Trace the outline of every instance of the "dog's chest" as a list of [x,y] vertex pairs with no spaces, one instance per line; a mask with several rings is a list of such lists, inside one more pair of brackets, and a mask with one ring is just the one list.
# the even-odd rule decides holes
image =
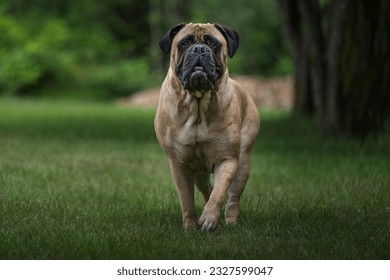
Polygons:
[[210,142],[210,136],[209,134],[210,130],[210,120],[207,118],[211,100],[211,92],[209,91],[204,93],[198,92],[194,95],[187,94],[184,102],[187,109],[183,111],[181,116],[183,125],[179,134],[180,138],[178,142],[183,143],[187,145],[193,145],[204,142]]
[[180,162],[184,162],[197,172],[205,171],[211,172],[218,163],[223,159],[230,156],[238,156],[240,136],[237,116],[228,113],[219,106],[217,97],[207,92],[198,97],[196,95],[186,96],[177,104],[179,109],[171,115],[170,122],[172,125],[165,128],[160,136],[161,141],[169,157]]

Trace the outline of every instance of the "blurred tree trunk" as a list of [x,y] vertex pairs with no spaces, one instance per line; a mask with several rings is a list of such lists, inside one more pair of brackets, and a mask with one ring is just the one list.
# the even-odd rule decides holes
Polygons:
[[319,0],[277,0],[284,30],[290,43],[295,67],[295,101],[294,108],[295,112],[314,114],[318,125],[329,133],[355,135],[363,137],[372,132],[377,132],[383,129],[385,117],[389,108],[390,82],[390,38],[389,34],[390,18],[390,2],[386,0],[332,0],[321,6]]
[[309,81],[308,62],[306,54],[307,50],[307,44],[303,37],[304,35],[301,29],[301,20],[298,8],[298,0],[278,0],[282,23],[286,36],[290,43],[294,65],[295,80],[294,85],[295,96],[294,103],[294,112],[307,113],[311,114],[314,110],[309,88],[310,88]]

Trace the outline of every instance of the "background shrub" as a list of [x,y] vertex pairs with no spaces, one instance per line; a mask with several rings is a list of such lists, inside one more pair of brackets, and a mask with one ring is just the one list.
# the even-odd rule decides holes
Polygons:
[[269,76],[287,74],[291,72],[291,62],[281,30],[280,23],[273,1],[260,1],[228,2],[220,0],[196,1],[198,2],[176,0],[168,1],[102,0],[76,0],[59,1],[43,0],[31,0],[27,3],[23,0],[5,0],[0,3],[0,94],[9,94],[42,95],[48,87],[52,88],[50,95],[63,93],[71,91],[80,92],[80,90],[94,92],[90,97],[105,98],[113,98],[130,94],[134,91],[161,83],[161,76],[167,69],[169,57],[163,55],[158,47],[158,42],[168,29],[179,22],[216,22],[233,27],[241,33],[240,51],[229,61],[231,73]]

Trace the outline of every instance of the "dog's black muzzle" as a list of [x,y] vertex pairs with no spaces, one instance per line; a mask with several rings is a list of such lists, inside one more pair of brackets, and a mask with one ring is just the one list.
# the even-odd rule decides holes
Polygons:
[[222,71],[218,71],[219,67],[216,66],[217,59],[214,53],[207,45],[201,44],[194,44],[185,51],[176,69],[177,74],[185,90],[196,91],[211,90],[215,89],[217,79],[220,77],[218,73],[222,74]]

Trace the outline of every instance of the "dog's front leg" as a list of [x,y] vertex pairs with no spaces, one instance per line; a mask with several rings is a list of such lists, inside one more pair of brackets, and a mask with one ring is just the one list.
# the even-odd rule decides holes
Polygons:
[[222,205],[224,201],[227,192],[234,178],[237,171],[237,159],[226,159],[217,166],[215,170],[214,183],[214,187],[211,193],[209,200],[205,206],[201,217],[198,222],[198,226],[200,230],[204,231],[208,231],[213,230],[216,228],[220,214]]
[[194,175],[192,171],[188,167],[170,160],[169,162],[172,175],[179,196],[182,213],[183,228],[196,228],[197,225],[196,220],[196,213],[194,201]]

